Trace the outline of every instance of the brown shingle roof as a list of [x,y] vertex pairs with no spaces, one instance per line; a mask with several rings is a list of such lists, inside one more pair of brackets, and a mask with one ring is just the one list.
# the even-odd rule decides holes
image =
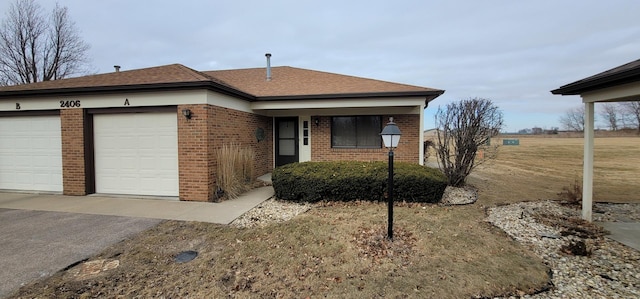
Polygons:
[[233,95],[249,100],[262,100],[304,98],[350,97],[423,96],[434,98],[443,93],[443,90],[434,89],[337,74],[290,67],[272,67],[272,81],[266,81],[266,68],[245,69],[199,72],[179,64],[162,66],[49,81],[21,85],[0,87],[0,97],[82,93],[95,92],[104,92],[186,88],[206,88]]
[[162,88],[208,88],[250,99],[254,98],[228,86],[216,79],[177,63],[169,65],[109,73],[72,78],[48,81],[20,85],[0,87],[0,97],[52,94],[66,94],[102,91],[123,91],[146,90]]
[[285,98],[340,97],[370,96],[427,95],[441,95],[443,90],[414,86],[358,77],[291,67],[284,66],[280,67],[272,67],[272,80],[266,81],[266,68],[241,69],[214,71],[206,71],[205,74],[218,79],[235,88],[255,96],[259,99]]
[[210,78],[191,69],[179,64],[169,65],[117,72],[85,76],[81,77],[57,80],[40,82],[29,84],[2,87],[1,91],[22,90],[60,89],[67,88],[102,87],[113,86],[122,86],[184,82],[203,81],[211,80]]

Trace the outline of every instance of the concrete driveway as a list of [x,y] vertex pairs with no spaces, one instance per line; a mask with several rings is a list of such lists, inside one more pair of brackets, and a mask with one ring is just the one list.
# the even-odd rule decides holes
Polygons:
[[49,276],[72,264],[90,257],[98,253],[107,247],[142,231],[158,224],[162,220],[156,219],[83,214],[59,212],[5,209],[0,208],[0,278],[0,298],[6,297],[15,291],[22,285],[41,278]]

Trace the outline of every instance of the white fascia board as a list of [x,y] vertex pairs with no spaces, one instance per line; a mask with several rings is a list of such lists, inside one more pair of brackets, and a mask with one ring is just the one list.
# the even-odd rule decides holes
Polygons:
[[250,102],[246,100],[215,92],[211,91],[207,91],[206,98],[207,104],[231,109],[250,113],[254,113],[251,108]]
[[35,110],[49,110],[64,109],[87,108],[135,107],[181,105],[186,104],[203,104],[207,103],[206,90],[193,90],[191,91],[171,91],[128,93],[104,94],[69,96],[59,96],[41,97],[5,99],[0,100],[0,111]]
[[288,100],[266,101],[258,101],[250,103],[253,110],[273,110],[296,109],[320,109],[343,108],[359,108],[382,107],[413,106],[419,106],[424,105],[425,97],[408,97],[404,98],[369,98],[347,99],[336,99]]
[[420,114],[420,105],[417,106],[399,107],[377,107],[355,108],[305,109],[289,109],[267,110],[254,110],[254,112],[262,115],[274,117],[303,116],[301,115],[314,116],[329,116],[352,115],[378,115],[401,114]]
[[620,85],[598,90],[587,92],[581,95],[583,103],[595,102],[616,101],[637,101],[640,96],[640,81],[631,83]]

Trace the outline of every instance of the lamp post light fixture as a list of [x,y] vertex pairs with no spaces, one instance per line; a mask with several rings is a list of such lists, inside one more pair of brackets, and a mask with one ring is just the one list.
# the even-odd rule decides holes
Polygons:
[[393,121],[393,117],[389,117],[389,121],[380,134],[384,143],[385,147],[389,149],[388,160],[388,220],[388,227],[387,236],[389,240],[393,240],[393,164],[394,154],[393,149],[398,147],[399,142],[401,133],[399,128]]

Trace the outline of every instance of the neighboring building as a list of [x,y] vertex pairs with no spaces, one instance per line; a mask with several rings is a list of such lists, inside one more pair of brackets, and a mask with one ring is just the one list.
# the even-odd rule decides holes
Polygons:
[[224,144],[233,143],[252,147],[256,154],[255,167],[257,176],[270,172],[274,167],[292,162],[346,160],[385,160],[387,150],[382,148],[379,133],[390,117],[394,117],[403,134],[395,157],[400,161],[422,163],[424,110],[428,103],[444,92],[440,90],[290,67],[276,67],[200,72],[178,64],[103,74],[0,88],[0,189],[59,192],[69,195],[84,195],[93,193],[164,196],[178,197],[182,200],[205,201],[212,200],[216,189],[215,175],[217,163],[214,152]]

